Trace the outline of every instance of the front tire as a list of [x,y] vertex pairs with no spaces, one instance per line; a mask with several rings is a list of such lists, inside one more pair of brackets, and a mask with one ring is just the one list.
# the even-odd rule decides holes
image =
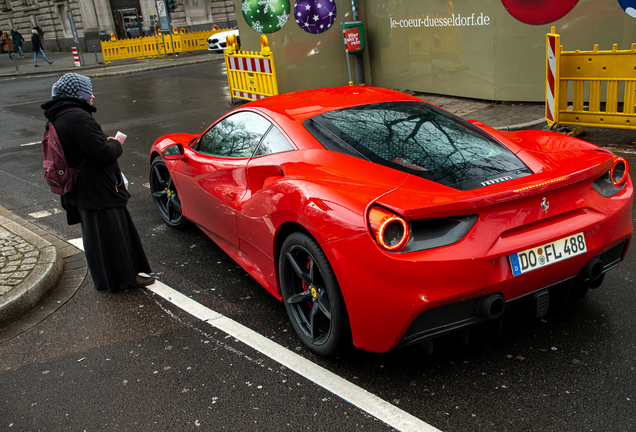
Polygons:
[[150,168],[150,178],[149,178],[151,193],[155,204],[161,216],[167,225],[173,228],[181,229],[187,226],[189,222],[183,215],[179,196],[168,169],[165,163],[161,157],[157,156],[153,161]]
[[324,253],[316,241],[304,233],[297,232],[291,234],[284,242],[280,252],[278,269],[280,286],[284,304],[295,331],[306,346],[313,352],[320,355],[331,355],[342,350],[350,345],[350,329],[345,304],[334,273]]

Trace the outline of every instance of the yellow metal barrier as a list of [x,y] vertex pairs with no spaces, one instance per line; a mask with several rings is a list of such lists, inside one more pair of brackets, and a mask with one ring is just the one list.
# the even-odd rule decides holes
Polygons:
[[[559,36],[552,26],[551,33],[547,34],[546,99],[546,119],[550,127],[561,124],[626,129],[636,129],[636,44],[632,44],[631,50],[618,50],[616,43],[611,51],[599,51],[596,44],[593,51],[563,51]],[[573,96],[569,98],[570,82]],[[623,99],[622,108],[619,100]],[[601,103],[604,95],[605,103]],[[571,107],[567,105],[571,99]]]
[[220,29],[188,33],[182,28],[180,33],[178,28],[174,28],[175,32],[172,36],[172,43],[170,34],[164,34],[163,42],[160,34],[157,36],[151,36],[120,40],[115,39],[113,34],[110,41],[105,41],[101,42],[103,59],[105,62],[119,59],[133,58],[162,55],[175,52],[177,53],[186,51],[207,50],[207,39],[213,34],[229,30],[231,29]]
[[278,94],[278,89],[273,57],[269,47],[267,37],[261,34],[261,52],[244,52],[239,50],[237,44],[236,37],[232,35],[227,38],[227,48],[225,52],[225,61],[229,87],[232,100],[236,99],[257,100],[270,96]]

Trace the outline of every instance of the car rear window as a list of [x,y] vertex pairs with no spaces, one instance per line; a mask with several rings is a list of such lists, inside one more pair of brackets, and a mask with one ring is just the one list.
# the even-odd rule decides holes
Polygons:
[[305,127],[328,149],[362,158],[449,186],[465,190],[472,189],[530,174],[530,170],[507,148],[471,123],[426,103],[404,101],[373,104],[354,107],[326,113],[310,118],[304,122]]

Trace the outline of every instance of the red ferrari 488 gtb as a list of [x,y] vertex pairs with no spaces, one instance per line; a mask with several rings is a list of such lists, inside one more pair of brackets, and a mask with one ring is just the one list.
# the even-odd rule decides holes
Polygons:
[[318,354],[331,354],[352,343],[357,348],[377,352],[415,343],[429,345],[433,338],[484,322],[500,320],[517,303],[524,303],[537,318],[544,315],[550,305],[600,286],[605,273],[624,259],[632,237],[632,186],[627,161],[604,149],[572,137],[544,131],[500,132],[478,122],[468,122],[421,100],[399,92],[369,87],[343,87],[289,93],[246,104],[228,113],[199,135],[180,133],[160,137],[150,149],[150,182],[153,199],[166,224],[179,228],[191,220],[263,286],[284,303],[295,330],[305,345]]

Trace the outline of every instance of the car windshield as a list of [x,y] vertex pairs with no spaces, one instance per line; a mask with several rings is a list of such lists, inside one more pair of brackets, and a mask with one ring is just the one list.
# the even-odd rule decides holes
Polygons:
[[470,123],[429,104],[417,102],[388,102],[354,107],[322,114],[305,121],[305,126],[326,148],[359,157],[459,189],[470,189],[530,174],[529,170],[510,150]]

